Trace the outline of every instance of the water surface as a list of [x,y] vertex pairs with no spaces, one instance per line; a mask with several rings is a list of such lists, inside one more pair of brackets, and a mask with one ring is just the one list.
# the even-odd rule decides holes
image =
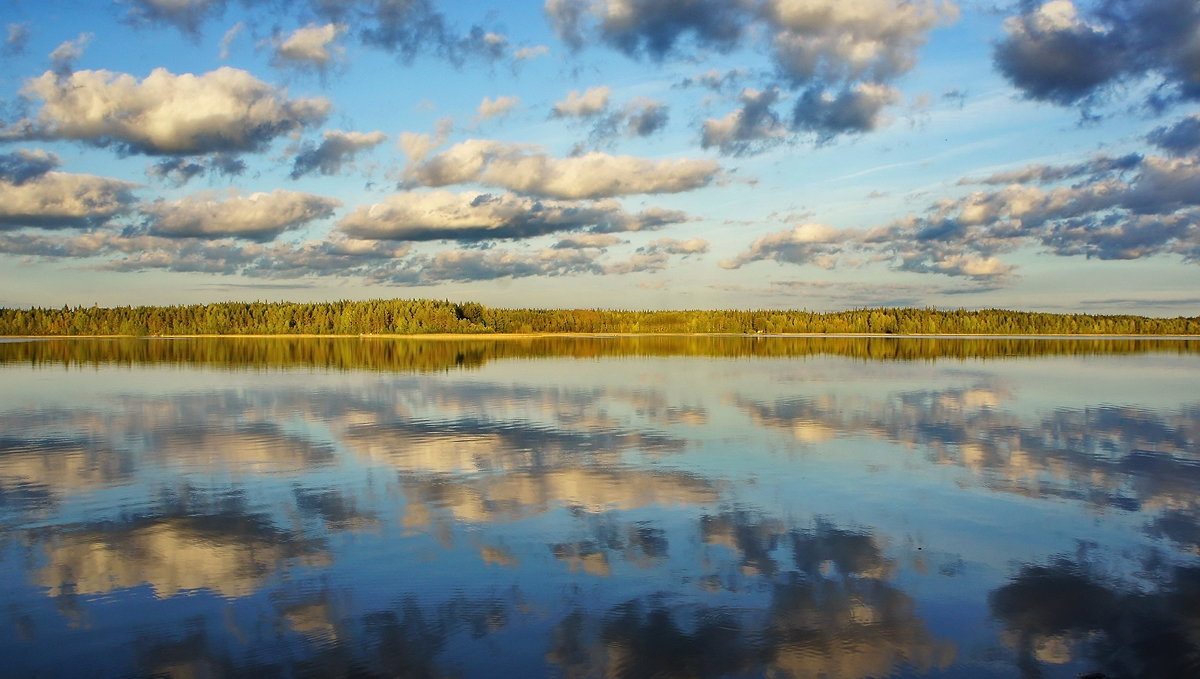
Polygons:
[[59,340],[0,343],[0,674],[6,676],[476,676],[1069,677],[1096,671],[1111,677],[1200,677],[1200,345],[1164,340],[748,338],[729,337],[504,340]]

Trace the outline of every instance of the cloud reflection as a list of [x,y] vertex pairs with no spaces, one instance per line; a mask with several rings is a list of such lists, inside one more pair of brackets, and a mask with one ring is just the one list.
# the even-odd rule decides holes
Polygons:
[[166,516],[137,519],[122,525],[81,526],[71,530],[61,530],[45,537],[42,546],[47,565],[35,575],[36,583],[54,597],[66,594],[104,594],[119,589],[149,585],[160,599],[203,588],[226,597],[243,597],[253,592],[286,563],[301,566],[328,565],[329,559],[318,543],[289,535],[258,515],[237,513],[205,515]]
[[[820,522],[808,529],[785,527],[783,523],[746,510],[733,510],[700,521],[705,543],[729,545],[741,560],[743,572],[748,561],[760,564],[750,575],[770,577],[770,602],[764,609],[674,605],[668,596],[630,599],[596,615],[578,607],[557,623],[547,657],[566,676],[605,676],[713,677],[734,675],[809,676],[849,679],[892,675],[899,667],[913,667],[922,672],[948,667],[957,654],[953,644],[932,636],[916,613],[915,601],[888,580],[894,572],[873,537]],[[782,540],[792,543],[794,562],[790,565],[769,561],[760,555]]]
[[1164,584],[1147,592],[1137,584],[1121,582],[1101,574],[1094,564],[1061,556],[1047,563],[1025,564],[1009,583],[991,593],[989,601],[992,612],[1005,627],[1005,639],[1017,651],[1017,663],[1023,677],[1041,676],[1041,665],[1061,664],[1081,657],[1101,675],[1143,678],[1195,677],[1200,669],[1200,568],[1182,567],[1171,569]]
[[1155,516],[1147,530],[1175,541],[1188,552],[1197,550],[1196,526],[1200,526],[1200,502],[1194,490],[1200,486],[1200,461],[1194,445],[1200,438],[1200,403],[1183,404],[1175,409],[1150,410],[1131,406],[1103,405],[1084,409],[1058,408],[1032,416],[1018,413],[1016,395],[1002,384],[981,383],[930,390],[900,391],[873,397],[849,396],[833,391],[813,396],[780,398],[771,402],[737,396],[735,402],[757,426],[779,431],[803,445],[820,443],[838,437],[864,436],[896,443],[919,453],[935,464],[955,465],[971,473],[978,484],[991,490],[1036,499],[1064,499],[1087,504],[1097,511],[1136,511]]

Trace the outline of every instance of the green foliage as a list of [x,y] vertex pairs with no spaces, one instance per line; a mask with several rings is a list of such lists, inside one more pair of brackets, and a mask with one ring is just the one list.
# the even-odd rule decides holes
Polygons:
[[458,304],[447,301],[397,299],[314,303],[263,302],[154,307],[0,309],[0,336],[59,336],[300,335],[467,334],[496,333],[675,334],[703,333],[716,334],[1048,335],[1200,335],[1200,317],[1154,318],[1127,315],[1107,316],[1035,313],[991,309],[978,311],[899,308],[871,308],[829,313],[788,310],[715,310],[631,311],[586,309],[493,309],[474,302]]

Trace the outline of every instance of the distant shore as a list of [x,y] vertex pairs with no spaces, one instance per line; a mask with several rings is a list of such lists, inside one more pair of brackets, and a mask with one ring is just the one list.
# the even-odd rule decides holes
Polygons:
[[937,333],[915,334],[881,333],[765,333],[759,334],[737,333],[590,333],[549,332],[545,333],[459,333],[397,334],[381,333],[359,334],[190,334],[168,335],[22,335],[0,336],[0,341],[44,340],[119,339],[152,340],[210,339],[391,339],[444,341],[525,340],[547,338],[574,338],[583,339],[667,337],[773,339],[804,338],[978,339],[1136,339],[1159,340],[1200,340],[1200,335],[1174,334],[1153,335],[1149,334],[1125,334],[1105,333],[1097,334],[1031,333],[998,334],[978,333]]
[[597,309],[493,309],[480,304],[421,299],[385,299],[315,303],[263,302],[232,302],[179,306],[0,309],[0,336],[55,337],[391,337],[453,338],[478,337],[517,339],[530,337],[719,336],[819,337],[823,336],[904,337],[943,337],[1006,336],[1017,337],[1200,336],[1200,317],[1157,318],[1129,315],[1059,314],[998,309],[864,308],[841,311],[704,309],[648,311]]

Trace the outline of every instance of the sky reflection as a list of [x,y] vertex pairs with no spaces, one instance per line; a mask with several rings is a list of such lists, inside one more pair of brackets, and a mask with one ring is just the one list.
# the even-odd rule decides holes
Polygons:
[[1194,354],[1151,352],[1022,358],[870,361],[839,355],[728,357],[706,355],[495,358],[468,368],[428,372],[284,367],[223,370],[209,364],[99,363],[84,370],[2,361],[0,405],[0,656],[16,659],[1,675],[112,676],[422,674],[426,675],[697,676],[1070,676],[1091,671],[1134,677],[1191,676],[1200,666],[1196,572],[1200,567],[1200,402],[1193,393],[1200,366]]

